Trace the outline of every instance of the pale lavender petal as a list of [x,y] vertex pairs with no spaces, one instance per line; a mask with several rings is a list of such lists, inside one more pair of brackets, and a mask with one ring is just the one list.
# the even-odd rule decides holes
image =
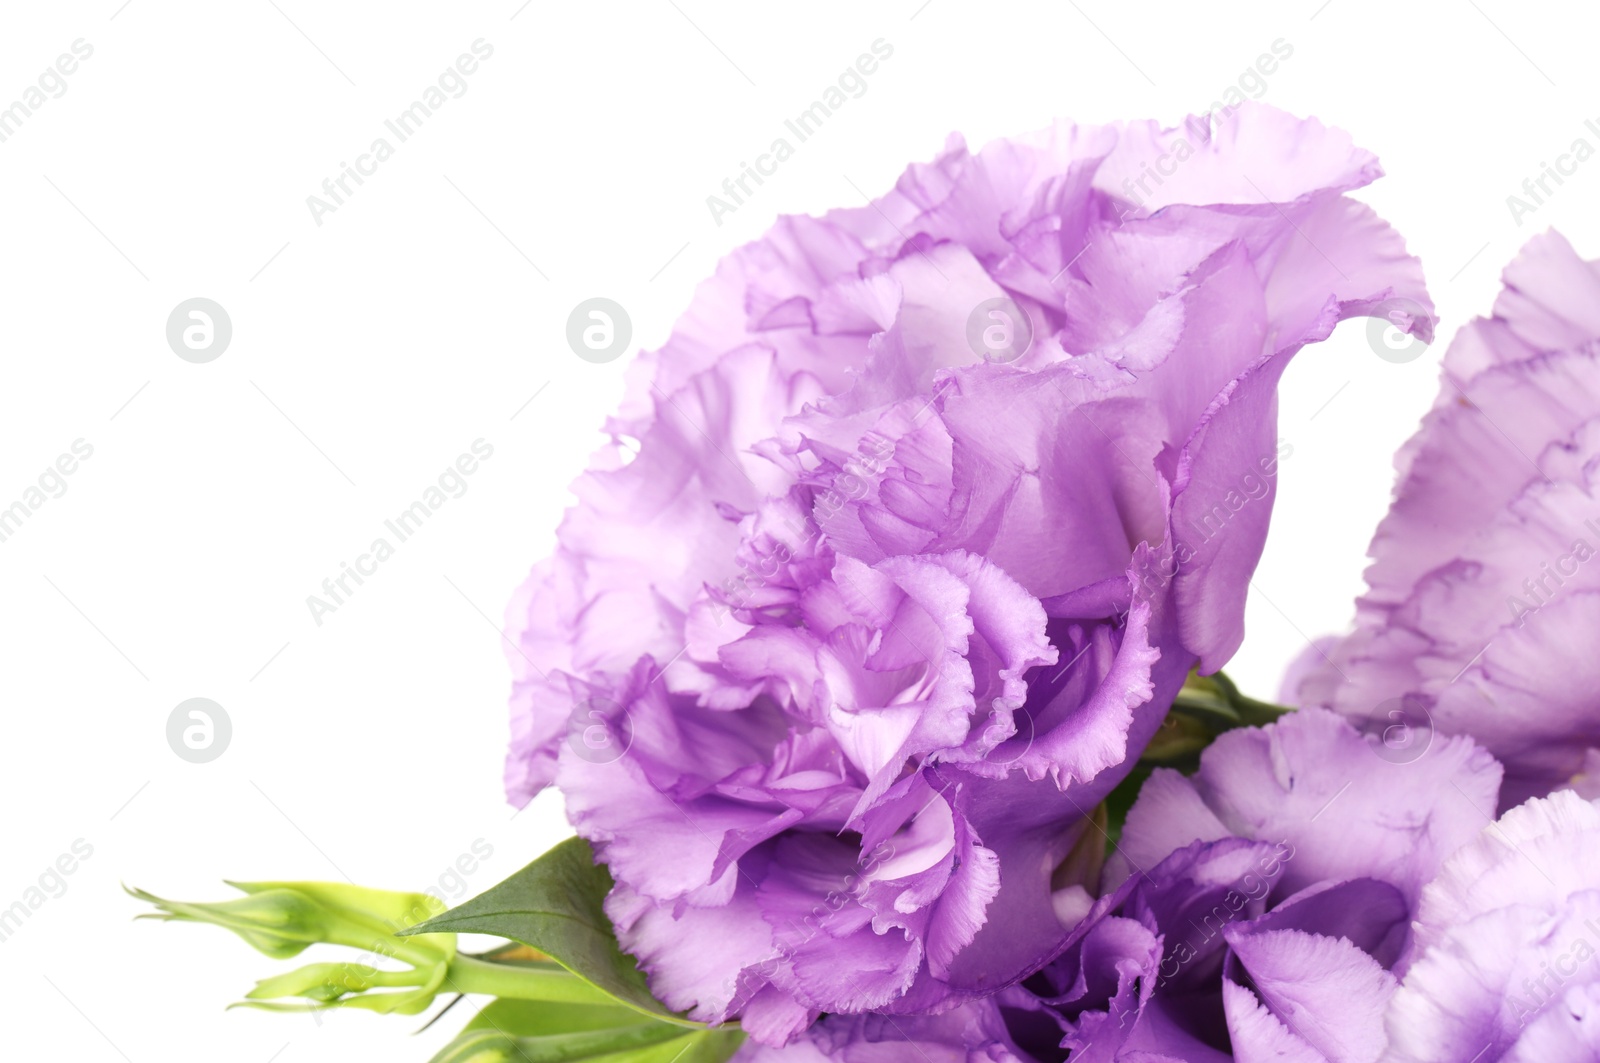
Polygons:
[[1460,330],[1443,360],[1444,380],[1435,407],[1396,460],[1400,478],[1393,507],[1373,537],[1367,595],[1357,603],[1357,630],[1328,651],[1330,660],[1301,676],[1294,702],[1333,708],[1359,721],[1380,720],[1396,707],[1416,725],[1451,734],[1468,734],[1503,761],[1507,772],[1500,810],[1574,782],[1600,740],[1600,707],[1584,693],[1598,680],[1596,659],[1582,635],[1600,616],[1600,526],[1600,265],[1582,260],[1563,237],[1551,232],[1531,240],[1507,268],[1493,314]]
[[[573,822],[617,881],[611,915],[661,998],[711,1021],[736,1017],[758,1042],[787,1042],[825,1011],[859,1058],[903,1058],[907,1044],[942,1044],[957,1028],[996,1060],[1011,1050],[984,1013],[894,1037],[888,1019],[959,1013],[1062,957],[1112,904],[1095,896],[1104,846],[1093,812],[1129,771],[1194,666],[1218,667],[1239,644],[1245,587],[1263,546],[1277,472],[1275,385],[1289,357],[1346,318],[1410,299],[1408,327],[1426,336],[1432,317],[1418,264],[1384,222],[1346,195],[1382,172],[1344,133],[1252,104],[1166,130],[1151,122],[1095,127],[1064,124],[971,152],[958,140],[869,205],[787,220],[721,264],[661,349],[642,357],[558,534],[555,558],[535,570],[513,604],[508,641],[516,678],[507,792],[522,803],[554,779]],[[1209,1027],[1177,1002],[1154,998],[1126,1047],[1130,1057],[1210,1058],[1225,1039],[1218,989]],[[1221,838],[1192,896],[1139,899],[1149,919],[1223,899],[1273,839]],[[1182,152],[1181,171],[1152,188],[1143,165],[1152,152]],[[1186,840],[1178,827],[1133,843],[1142,853],[1214,834],[1204,823]],[[694,943],[727,939],[721,980]],[[1231,796],[1211,811],[1231,831],[1245,830]]]

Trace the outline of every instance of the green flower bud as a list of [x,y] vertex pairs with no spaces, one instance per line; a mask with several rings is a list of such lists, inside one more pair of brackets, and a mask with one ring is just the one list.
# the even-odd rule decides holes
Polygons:
[[249,1000],[270,999],[293,996],[324,1002],[334,1001],[345,995],[361,993],[373,988],[386,987],[414,987],[426,984],[428,975],[416,969],[401,971],[384,971],[362,964],[325,962],[308,965],[282,975],[260,980],[247,996]]
[[[409,932],[444,911],[443,902],[427,894],[376,890],[344,884],[307,882],[229,883],[245,895],[217,903],[174,902],[131,887],[127,892],[159,909],[140,918],[208,923],[228,929],[268,956],[281,959],[297,956],[312,944],[338,945],[360,951],[348,962],[316,962],[259,981],[237,1006],[288,1012],[348,1008],[408,1015],[424,1012],[441,992],[486,995],[521,1001],[538,1001],[557,1009],[570,1008],[619,1012],[619,1046],[656,1044],[656,1040],[704,1028],[683,1018],[644,1016],[637,1006],[623,1007],[610,993],[534,950],[511,946],[482,957],[459,955],[454,932]],[[524,1058],[528,1044],[486,1043],[476,1046],[482,1061]],[[556,1046],[562,1051],[589,1051],[590,1032],[562,1032],[576,1040]],[[495,1055],[506,1050],[524,1054]]]
[[137,917],[167,921],[186,921],[210,923],[233,931],[255,948],[273,958],[281,959],[296,956],[311,944],[326,940],[326,916],[314,902],[300,893],[286,889],[268,890],[228,901],[211,903],[190,903],[170,901],[137,889],[124,887],[128,893],[157,907],[162,911]]
[[[456,953],[455,934],[397,935],[443,911],[443,902],[424,894],[376,890],[341,884],[297,882],[229,883],[246,895],[224,902],[196,903],[170,901],[133,888],[128,893],[161,909],[140,918],[210,923],[231,930],[260,951],[276,959],[292,958],[312,944],[332,944],[363,950],[357,962],[311,964],[259,982],[241,1005],[272,1010],[309,1010],[331,1007],[357,1007],[385,1013],[415,1014],[426,1008],[443,986]],[[404,970],[383,970],[373,964],[386,958],[410,965]],[[391,988],[404,992],[373,993],[369,990]],[[282,998],[297,998],[308,1003],[284,1002]]]
[[259,950],[274,958],[291,958],[313,943],[339,944],[421,965],[449,959],[455,953],[454,934],[396,935],[444,910],[443,903],[430,895],[377,890],[348,885],[309,882],[228,883],[248,896],[224,902],[192,903],[170,901],[133,888],[126,892],[163,910],[142,918],[212,923],[234,931]]

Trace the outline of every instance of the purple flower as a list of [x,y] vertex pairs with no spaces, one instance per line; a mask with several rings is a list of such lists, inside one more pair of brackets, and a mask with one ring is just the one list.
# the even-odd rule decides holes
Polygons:
[[1600,1058],[1600,867],[1594,860],[1600,845],[1600,809],[1570,791],[1558,791],[1548,799],[1534,799],[1513,809],[1451,857],[1436,880],[1425,889],[1414,929],[1413,961],[1387,1009],[1388,1063],[1461,1063],[1574,1061]]
[[1372,541],[1367,595],[1358,602],[1356,627],[1298,685],[1298,702],[1330,707],[1416,744],[1431,730],[1472,736],[1506,764],[1502,809],[1593,774],[1600,742],[1600,659],[1589,635],[1600,628],[1600,455],[1600,263],[1582,261],[1561,236],[1551,233],[1533,239],[1507,268],[1492,318],[1476,320],[1457,335],[1443,361],[1443,384],[1434,409],[1397,459],[1400,477],[1393,506]]
[[[781,221],[766,238],[733,254],[701,292],[665,348],[641,359],[608,446],[577,485],[555,558],[536,569],[512,609],[516,685],[507,789],[519,802],[556,780],[575,824],[617,880],[607,910],[662,1001],[710,1022],[737,1016],[757,1040],[782,1044],[823,1013],[930,1013],[993,993],[1053,959],[1086,906],[1103,840],[1085,816],[1122,777],[1193,666],[1219,668],[1241,641],[1244,589],[1262,548],[1276,475],[1275,383],[1294,352],[1393,297],[1425,302],[1419,267],[1387,224],[1345,194],[1381,172],[1343,133],[1249,106],[1215,126],[1058,127],[971,154],[958,142],[869,207]],[[1151,188],[1145,160],[1181,155],[1182,165]]]
[[1014,1045],[999,1007],[991,1000],[982,1000],[936,1015],[894,1017],[885,1015],[832,1016],[811,1026],[800,1039],[780,1049],[751,1042],[735,1057],[736,1063],[898,1063],[907,1059],[924,1063],[1033,1063]]
[[1072,1059],[1373,1061],[1385,1049],[1384,1015],[1412,950],[1409,925],[1442,861],[1478,832],[1497,795],[1501,772],[1493,758],[1464,738],[1442,739],[1410,764],[1385,759],[1382,746],[1331,713],[1313,709],[1292,714],[1270,727],[1229,731],[1207,749],[1195,777],[1160,768],[1146,781],[1106,873],[1106,891],[1058,961],[1000,997],[1016,1042],[1042,1059],[1060,1059],[1059,1048],[1072,1050]]

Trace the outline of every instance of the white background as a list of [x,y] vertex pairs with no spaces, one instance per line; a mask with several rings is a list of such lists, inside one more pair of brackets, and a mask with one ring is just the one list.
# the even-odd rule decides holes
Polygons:
[[[95,452],[0,550],[5,694],[1,908],[81,838],[94,853],[0,950],[6,1056],[32,1041],[82,1061],[425,1059],[461,1025],[466,1008],[417,1039],[419,1020],[340,1012],[320,1019],[222,1010],[277,965],[219,930],[137,923],[119,880],[188,900],[225,897],[221,878],[318,878],[422,890],[482,838],[494,855],[444,891],[463,897],[505,877],[565,832],[554,794],[514,818],[499,794],[507,680],[497,629],[508,594],[550,544],[567,493],[621,391],[623,365],[581,362],[564,344],[565,318],[578,300],[604,294],[629,309],[637,345],[656,347],[718,258],[787,212],[815,212],[884,192],[907,162],[931,158],[955,129],[974,146],[1067,116],[1089,122],[1205,111],[1279,37],[1294,51],[1267,81],[1266,102],[1349,129],[1392,174],[1364,194],[1423,258],[1447,336],[1492,302],[1500,267],[1532,232],[1558,225],[1587,257],[1600,256],[1600,160],[1592,160],[1519,227],[1505,198],[1600,120],[1595,29],[1572,5],[1316,0],[1232,5],[962,2],[757,5],[688,0],[606,4],[130,0],[25,5],[7,0],[0,40],[0,105],[16,97],[80,37],[95,52],[0,148],[0,358],[0,507],[11,504],[79,437]],[[1440,344],[1404,366],[1381,361],[1353,322],[1293,366],[1284,385],[1281,433],[1292,446],[1235,676],[1264,697],[1306,637],[1342,628],[1391,485],[1390,456],[1432,400]],[[319,628],[304,602],[481,436],[495,452],[431,521]],[[895,54],[738,212],[716,225],[704,202],[879,37]],[[454,98],[319,227],[305,202],[480,37],[495,50]],[[164,339],[172,307],[195,295],[218,300],[233,319],[232,345],[209,365],[180,361]],[[232,717],[232,745],[211,764],[186,764],[166,744],[168,713],[196,695],[216,699]]]

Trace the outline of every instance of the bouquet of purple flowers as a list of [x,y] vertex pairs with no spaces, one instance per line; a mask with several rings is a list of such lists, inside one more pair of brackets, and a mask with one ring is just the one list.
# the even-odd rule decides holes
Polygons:
[[[828,1061],[1557,1061],[1600,1059],[1600,746],[1600,586],[1600,336],[1600,270],[1553,233],[1533,239],[1510,266],[1492,314],[1461,329],[1445,357],[1439,401],[1397,459],[1399,478],[1350,635],[1317,643],[1292,668],[1279,705],[1245,696],[1219,671],[1242,644],[1244,601],[1268,531],[1278,470],[1277,382],[1293,355],[1356,315],[1429,340],[1435,322],[1421,267],[1392,228],[1350,193],[1382,175],[1376,159],[1338,131],[1252,104],[1182,125],[1058,126],[973,153],[958,139],[867,207],[789,218],[721,263],[662,349],[642,355],[548,560],[536,567],[510,608],[515,680],[506,788],[517,805],[555,785],[578,835],[455,910],[428,897],[311,883],[250,883],[228,902],[189,905],[138,893],[170,918],[222,924],[275,958],[324,942],[377,951],[386,964],[316,963],[259,983],[257,1005],[421,1013],[443,993],[492,997],[437,1061]],[[486,954],[458,951],[458,932],[506,939]]]

